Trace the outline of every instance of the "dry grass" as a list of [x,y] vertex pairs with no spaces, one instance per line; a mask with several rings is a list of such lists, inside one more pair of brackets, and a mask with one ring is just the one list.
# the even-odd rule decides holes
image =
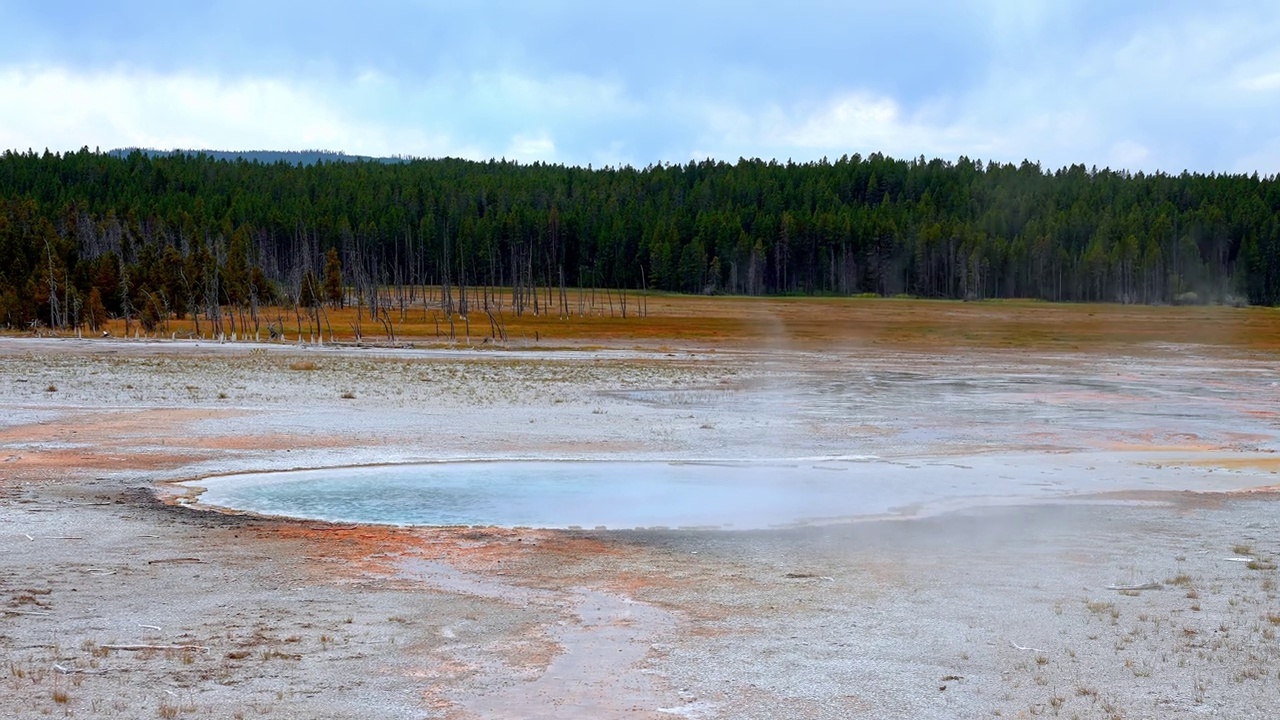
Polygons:
[[1114,604],[1109,602],[1097,601],[1086,601],[1086,607],[1092,614],[1102,614],[1111,612],[1114,608]]
[[[954,347],[1021,349],[1103,350],[1149,343],[1202,344],[1268,351],[1280,350],[1280,313],[1268,308],[1163,307],[1099,304],[1058,304],[1029,301],[966,302],[888,298],[751,298],[629,293],[625,319],[615,293],[612,311],[600,290],[593,306],[585,299],[580,314],[577,291],[571,291],[571,314],[514,315],[507,292],[496,315],[509,344],[542,346],[627,343],[647,346],[728,345],[823,347],[869,344],[928,349],[941,340]],[[420,296],[416,304],[392,313],[392,325],[397,342],[480,345],[488,340],[502,345],[477,297],[468,319],[455,315],[451,339],[449,322],[435,305],[423,306]],[[257,338],[267,340],[266,319],[283,320],[286,340],[315,339],[318,333],[287,309],[264,309]],[[356,338],[357,313],[354,308],[329,310],[323,339],[351,342]],[[370,323],[366,311],[359,330],[366,341],[388,342],[381,323]],[[193,322],[172,320],[160,336],[190,337],[194,330]],[[109,330],[116,338],[124,334],[123,321],[114,321]],[[637,304],[644,297],[647,313],[640,317]],[[202,335],[210,337],[210,324],[201,322]],[[256,338],[251,331],[240,340]]]
[[309,360],[304,361],[295,361],[289,365],[289,370],[300,371],[313,371],[317,369],[317,364]]

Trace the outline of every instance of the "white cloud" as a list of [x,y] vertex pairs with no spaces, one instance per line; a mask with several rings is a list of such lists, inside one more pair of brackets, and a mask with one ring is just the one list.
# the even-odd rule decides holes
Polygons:
[[944,86],[930,95],[911,97],[909,90],[886,91],[853,76],[845,87],[829,88],[819,102],[773,99],[755,106],[727,99],[701,110],[705,132],[689,144],[713,156],[732,159],[738,155],[803,159],[880,151],[900,158],[968,156],[1005,162],[1038,161],[1049,168],[1077,163],[1135,170],[1260,170],[1263,174],[1277,172],[1274,150],[1280,139],[1280,54],[1273,50],[1280,35],[1280,22],[1237,14],[1188,12],[1155,15],[1111,32],[1086,34],[1065,45],[1058,34],[1059,11],[1044,3],[995,14],[990,63],[972,81]]
[[578,74],[554,76],[544,78],[531,76],[511,71],[475,73],[467,77],[466,87],[454,91],[471,103],[495,106],[507,110],[524,112],[543,118],[553,118],[571,115],[598,117],[627,115],[639,111],[639,106],[626,96],[623,86],[619,83]]
[[1108,162],[1108,166],[1122,168],[1143,168],[1148,166],[1151,153],[1149,149],[1140,143],[1130,140],[1123,140],[1111,146],[1110,155],[1112,160]]
[[[854,153],[1039,162],[1050,168],[1074,163],[1148,170],[1280,170],[1280,21],[1264,13],[1182,6],[1106,13],[1105,23],[1077,6],[1045,0],[980,0],[973,27],[944,27],[938,36],[965,33],[966,43],[924,45],[881,65],[860,63],[831,44],[830,57],[771,65],[746,48],[739,54],[673,55],[668,63],[631,64],[610,56],[529,43],[506,55],[477,44],[473,52],[431,53],[358,53],[348,62],[299,62],[233,76],[217,71],[217,59],[196,69],[161,71],[139,67],[0,65],[0,147],[68,150],[87,145],[255,149],[331,148],[358,154],[513,158],[586,164],[677,162],[708,156],[733,162],[738,156],[806,160]],[[935,68],[928,78],[898,69]]]
[[543,132],[535,135],[520,134],[512,138],[504,157],[517,159],[527,163],[536,161],[549,162],[556,162],[556,147],[552,138]]
[[704,113],[711,132],[701,140],[702,152],[725,160],[741,156],[778,157],[805,160],[822,156],[833,158],[846,154],[879,152],[904,159],[921,154],[953,158],[962,154],[974,155],[989,150],[999,142],[994,129],[984,131],[959,123],[949,123],[938,119],[941,114],[933,109],[908,115],[894,98],[863,91],[839,94],[819,105],[788,108],[771,106],[752,113],[742,108],[722,105],[705,108]]
[[1280,72],[1271,72],[1268,73],[1246,77],[1238,81],[1238,86],[1242,89],[1252,91],[1269,92],[1280,88]]
[[403,153],[422,155],[466,154],[470,149],[454,144],[447,135],[359,119],[317,88],[274,78],[226,78],[190,73],[166,74],[120,70],[77,73],[58,67],[0,68],[0,148],[65,151],[87,146],[104,148],[136,146],[169,149],[340,149],[350,153],[381,155]]
[[945,110],[932,108],[909,114],[893,98],[860,92],[838,96],[817,110],[774,128],[771,132],[786,144],[799,148],[820,151],[832,156],[855,152],[879,152],[906,159],[922,154],[930,156],[953,157],[963,154],[974,156],[988,153],[998,146],[997,128],[982,129],[965,124],[962,119],[948,116]]
[[[105,149],[134,146],[164,149],[333,149],[355,154],[380,155],[449,156],[481,159],[502,156],[523,161],[584,162],[621,156],[619,145],[608,140],[592,147],[590,129],[634,121],[642,111],[618,83],[575,75],[538,78],[512,72],[439,75],[414,83],[368,69],[346,78],[301,81],[278,77],[225,77],[194,71],[163,73],[126,68],[80,71],[54,66],[0,66],[0,148],[66,151],[86,146]],[[554,136],[574,137],[580,157],[565,157]]]

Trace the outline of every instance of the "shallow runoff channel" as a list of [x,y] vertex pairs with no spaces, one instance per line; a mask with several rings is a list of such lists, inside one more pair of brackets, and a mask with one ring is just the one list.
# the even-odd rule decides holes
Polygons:
[[682,528],[755,529],[878,518],[919,516],[974,506],[1052,501],[1116,490],[1232,491],[1262,484],[1253,474],[1210,472],[1204,468],[1162,465],[1146,454],[1140,464],[1124,453],[1083,453],[1067,455],[1023,454],[936,458],[908,461],[863,457],[677,462],[510,460],[342,467],[218,476],[181,484],[197,492],[200,505],[257,513],[328,521],[401,525],[624,529],[664,527]]

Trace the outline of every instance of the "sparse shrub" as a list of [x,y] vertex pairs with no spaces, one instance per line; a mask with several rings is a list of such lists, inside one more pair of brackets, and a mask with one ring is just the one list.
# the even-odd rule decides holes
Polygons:
[[58,389],[56,385],[54,384],[49,384],[46,388],[46,392],[52,393],[57,391]]
[[340,396],[341,399],[347,399],[349,400],[357,398],[353,391],[344,391]]
[[277,659],[284,660],[302,660],[302,654],[288,653],[273,649],[273,650],[264,651],[261,658],[265,661]]
[[289,365],[289,369],[296,371],[313,371],[317,369],[317,366],[315,362],[308,360],[296,361]]

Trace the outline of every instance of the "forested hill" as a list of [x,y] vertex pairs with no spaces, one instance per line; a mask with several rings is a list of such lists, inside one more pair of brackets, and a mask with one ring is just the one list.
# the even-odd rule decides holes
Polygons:
[[111,313],[129,312],[147,301],[181,313],[259,301],[319,302],[303,282],[321,274],[331,247],[342,266],[342,284],[359,288],[406,284],[611,286],[692,292],[876,294],[955,298],[1031,297],[1065,301],[1218,302],[1241,296],[1256,304],[1276,304],[1280,296],[1280,192],[1275,179],[1235,175],[1148,175],[1073,167],[1057,170],[971,161],[897,160],[877,154],[804,164],[748,161],[599,169],[446,159],[400,162],[318,162],[312,165],[221,160],[204,155],[101,154],[85,151],[63,155],[6,153],[0,160],[0,324],[60,323],[94,291]]
[[321,150],[279,151],[260,150],[250,151],[190,150],[161,150],[146,148],[122,148],[109,151],[109,156],[125,158],[136,152],[141,153],[151,158],[184,155],[195,157],[203,156],[216,160],[259,162],[267,164],[282,162],[290,164],[312,165],[321,162],[371,162],[394,163],[406,162],[409,158],[393,157],[377,157],[357,155],[349,155],[342,152]]

